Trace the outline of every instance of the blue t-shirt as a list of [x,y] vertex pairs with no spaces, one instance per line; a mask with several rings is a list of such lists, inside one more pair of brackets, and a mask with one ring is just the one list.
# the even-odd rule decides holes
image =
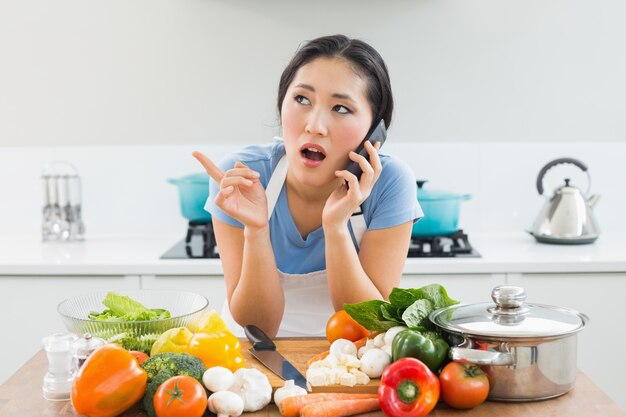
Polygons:
[[[368,230],[388,228],[421,218],[423,214],[417,199],[415,178],[413,172],[404,162],[390,155],[380,154],[381,162],[383,169],[368,198],[363,202],[362,207]],[[322,227],[314,230],[304,240],[298,231],[289,209],[284,185],[270,219],[270,235],[278,269],[284,273],[295,274],[302,274],[326,269],[325,258],[325,241]],[[236,162],[242,162],[252,169],[260,173],[260,183],[266,188],[270,178],[279,161],[285,154],[284,142],[276,141],[268,144],[248,146],[242,150],[227,157],[218,164],[223,171],[233,168]],[[244,226],[215,205],[214,197],[219,191],[219,185],[211,178],[209,198],[204,208],[215,218],[227,224],[239,227]]]

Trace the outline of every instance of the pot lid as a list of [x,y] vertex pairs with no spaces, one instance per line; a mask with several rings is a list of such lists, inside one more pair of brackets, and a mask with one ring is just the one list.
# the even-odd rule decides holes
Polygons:
[[437,189],[425,188],[424,184],[429,181],[425,180],[417,180],[417,194],[418,200],[423,201],[447,200],[468,199],[470,195],[462,195],[455,193]]
[[195,173],[197,174],[192,174],[173,180],[174,182],[179,183],[186,183],[203,184],[207,184],[208,186],[210,176],[206,173]]
[[584,328],[588,319],[585,315],[569,309],[546,305],[536,304],[525,304],[526,295],[523,288],[512,286],[497,286],[492,292],[492,298],[495,303],[488,303],[456,305],[437,310],[430,315],[430,320],[438,326],[452,332],[476,336],[502,338],[534,338],[562,336],[578,332]]

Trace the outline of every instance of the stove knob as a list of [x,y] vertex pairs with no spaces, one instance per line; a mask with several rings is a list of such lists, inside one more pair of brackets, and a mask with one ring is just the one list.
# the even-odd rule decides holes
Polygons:
[[425,253],[430,253],[431,251],[431,244],[429,243],[423,243],[422,248],[422,252]]

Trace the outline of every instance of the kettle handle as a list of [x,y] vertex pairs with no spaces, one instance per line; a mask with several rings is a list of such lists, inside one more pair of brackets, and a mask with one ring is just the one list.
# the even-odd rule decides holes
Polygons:
[[[546,164],[540,171],[538,175],[536,184],[539,195],[543,195],[544,190],[543,183],[543,179],[546,174],[548,170],[557,165],[567,163],[575,165],[579,167],[583,172],[587,173],[588,178],[590,182],[590,180],[587,166],[582,162],[573,158],[565,157],[556,159]],[[588,194],[589,190],[588,188],[587,192]],[[590,183],[588,187],[590,188]]]

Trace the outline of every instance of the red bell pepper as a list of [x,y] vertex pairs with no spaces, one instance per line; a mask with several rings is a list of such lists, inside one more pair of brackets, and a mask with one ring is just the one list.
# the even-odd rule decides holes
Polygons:
[[389,365],[383,373],[378,391],[378,397],[382,411],[389,417],[424,417],[437,405],[440,393],[439,381],[435,374],[423,363],[417,359],[410,357],[405,357]]

